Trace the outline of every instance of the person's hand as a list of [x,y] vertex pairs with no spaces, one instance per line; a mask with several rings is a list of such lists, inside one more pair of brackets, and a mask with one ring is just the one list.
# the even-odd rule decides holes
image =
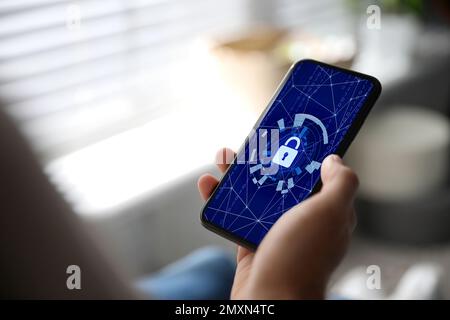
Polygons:
[[[284,213],[269,231],[255,252],[239,246],[237,254],[237,268],[231,295],[231,299],[319,299],[324,298],[326,286],[330,276],[345,254],[355,223],[355,217],[353,202],[358,183],[358,179],[354,172],[343,164],[341,158],[335,155],[330,155],[323,161],[321,169],[321,176],[323,184],[321,191]],[[206,200],[219,182],[215,177],[209,174],[205,174],[198,180],[198,186],[201,196]],[[227,165],[219,163],[219,167],[222,172],[226,169]],[[218,153],[218,157],[222,157],[223,153],[232,151],[224,149]]]

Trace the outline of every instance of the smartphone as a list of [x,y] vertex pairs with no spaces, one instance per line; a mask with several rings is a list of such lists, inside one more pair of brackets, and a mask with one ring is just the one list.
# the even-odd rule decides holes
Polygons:
[[290,68],[271,100],[217,186],[204,206],[201,213],[201,222],[208,229],[247,248],[255,250],[266,234],[281,215],[319,190],[321,186],[320,173],[321,162],[330,154],[343,155],[356,135],[381,92],[381,85],[377,78],[309,59],[299,61]]

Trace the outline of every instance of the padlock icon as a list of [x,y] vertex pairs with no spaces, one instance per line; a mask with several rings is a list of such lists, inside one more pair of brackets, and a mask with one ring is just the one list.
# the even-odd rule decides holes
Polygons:
[[[299,138],[294,136],[295,137],[290,137],[278,150],[272,160],[272,162],[282,166],[286,168],[289,168],[292,164],[298,153],[298,150],[300,146],[301,142]],[[295,148],[292,148],[287,145],[292,141],[296,142]]]

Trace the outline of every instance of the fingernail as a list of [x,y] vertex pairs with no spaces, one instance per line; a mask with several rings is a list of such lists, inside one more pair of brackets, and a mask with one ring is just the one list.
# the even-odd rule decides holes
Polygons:
[[343,162],[341,158],[342,157],[340,157],[337,155],[334,154],[330,156],[331,160],[336,162],[341,163]]

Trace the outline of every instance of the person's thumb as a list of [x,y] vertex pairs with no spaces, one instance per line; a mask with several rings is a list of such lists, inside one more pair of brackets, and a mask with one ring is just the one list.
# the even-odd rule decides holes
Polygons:
[[345,166],[341,158],[336,155],[329,155],[323,162],[321,168],[321,177],[323,185],[321,192],[326,193],[328,197],[332,197],[334,201],[340,202],[342,204],[346,203],[350,204],[353,200],[359,183],[357,176],[349,167]]

